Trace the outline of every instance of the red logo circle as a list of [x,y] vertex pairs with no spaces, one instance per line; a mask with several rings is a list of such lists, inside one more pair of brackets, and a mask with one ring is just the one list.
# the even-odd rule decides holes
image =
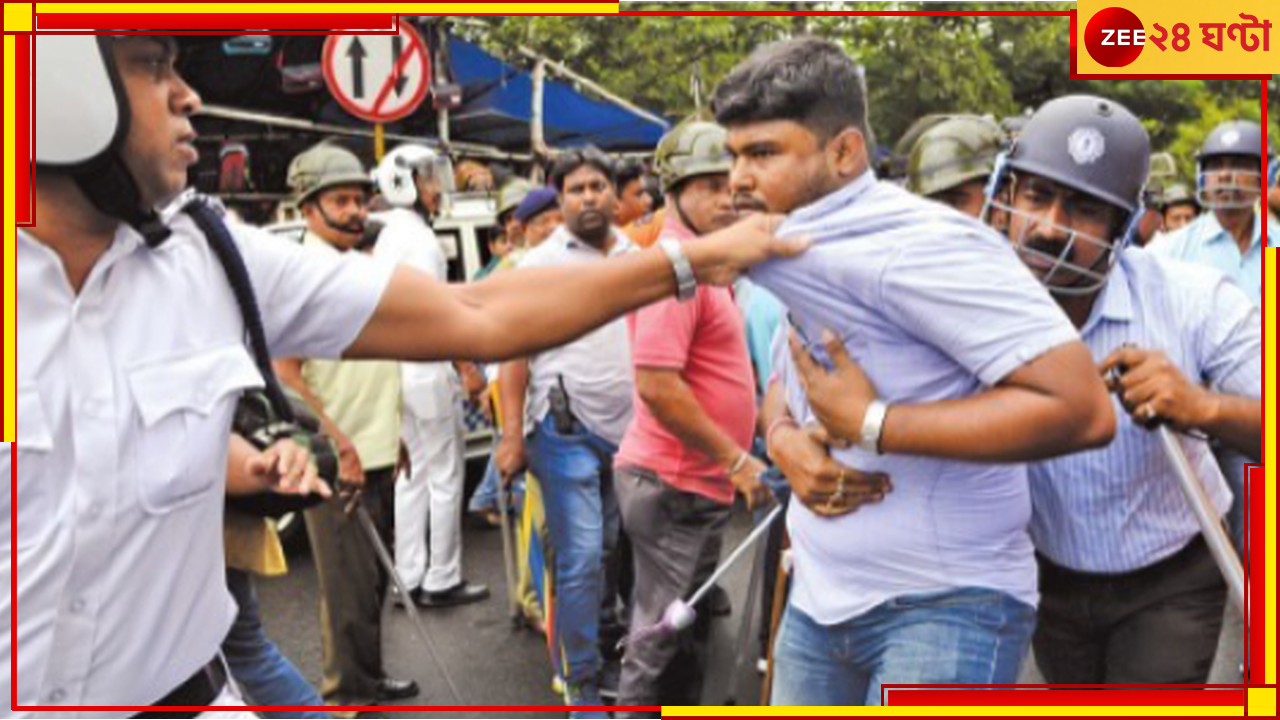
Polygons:
[[1089,21],[1086,27],[1084,39],[1088,53],[1099,64],[1109,67],[1121,67],[1132,63],[1140,54],[1145,44],[1145,30],[1137,15],[1126,9],[1117,7],[1110,7],[1096,13]]

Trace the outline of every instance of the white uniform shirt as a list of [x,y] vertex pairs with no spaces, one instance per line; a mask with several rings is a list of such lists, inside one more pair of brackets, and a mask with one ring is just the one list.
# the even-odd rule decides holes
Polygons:
[[[406,209],[396,209],[373,216],[386,224],[372,253],[376,260],[406,265],[428,274],[441,283],[448,283],[447,260],[438,238],[420,214]],[[427,363],[401,363],[403,406],[408,415],[420,419],[439,419],[451,415],[461,396],[461,383],[451,362],[431,362]]]
[[[525,432],[530,434],[550,410],[549,393],[563,375],[573,414],[589,431],[615,445],[620,444],[632,417],[632,396],[634,381],[625,320],[619,318],[570,343],[529,357],[529,382],[527,394]],[[552,267],[604,262],[605,254],[572,235],[565,226],[561,226],[550,237],[521,260],[518,268]],[[611,257],[632,251],[634,247],[622,232],[614,229],[615,242],[607,257]]]
[[[10,537],[10,491],[3,492],[0,545],[16,564],[16,609],[6,591],[0,600],[6,628],[16,627],[16,647],[7,631],[0,639],[0,696],[11,697],[9,668],[16,666],[18,706],[141,706],[157,701],[216,655],[236,610],[225,587],[222,530],[227,448],[233,409],[240,391],[263,382],[244,343],[242,318],[224,270],[193,223],[185,214],[174,221],[174,235],[158,249],[148,249],[135,231],[123,226],[76,296],[56,253],[20,229],[16,239],[17,397],[16,444],[4,444],[0,460],[6,479],[16,465],[16,533]],[[234,228],[261,306],[267,340],[277,356],[336,357],[352,343],[375,309],[389,279],[389,270],[365,258],[327,258],[243,226]],[[131,711],[58,712],[59,717],[127,717]],[[6,590],[14,583],[9,562],[0,570]]]

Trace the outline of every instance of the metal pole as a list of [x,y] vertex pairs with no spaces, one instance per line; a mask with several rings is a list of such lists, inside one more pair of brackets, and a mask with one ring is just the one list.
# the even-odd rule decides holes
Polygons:
[[544,96],[546,61],[540,59],[535,64],[531,78],[532,86],[531,129],[531,152],[535,158],[545,158],[548,154],[545,138],[544,115]]
[[367,510],[361,502],[362,498],[355,498],[353,509],[359,525],[364,531],[384,569],[389,575],[405,604],[406,609],[419,636],[443,676],[455,702],[459,705],[467,705],[436,649],[422,622],[413,599],[396,570],[395,565],[388,550],[380,538],[377,528]]
[[1243,566],[1221,521],[1213,510],[1213,506],[1200,480],[1173,431],[1167,425],[1160,425],[1157,429],[1166,454],[1175,469],[1180,486],[1189,506],[1199,523],[1212,555],[1227,583],[1232,601],[1243,616],[1245,612],[1245,580]]
[[731,567],[738,561],[781,515],[786,506],[778,503],[765,519],[758,524],[748,536],[694,594],[686,603],[691,607],[695,606]]
[[637,106],[617,95],[595,82],[575,72],[559,62],[552,60],[541,54],[525,46],[519,46],[519,52],[535,62],[546,64],[559,74],[577,82],[603,97],[607,100],[649,121],[659,125],[665,130],[670,128],[670,124],[662,118]]
[[[517,584],[512,536],[507,497],[508,488],[505,477],[499,479],[498,500],[503,548],[506,588],[509,601],[510,618],[514,627],[521,627],[523,618],[519,600],[516,596]],[[491,458],[496,454],[497,434],[495,433],[491,448]]]

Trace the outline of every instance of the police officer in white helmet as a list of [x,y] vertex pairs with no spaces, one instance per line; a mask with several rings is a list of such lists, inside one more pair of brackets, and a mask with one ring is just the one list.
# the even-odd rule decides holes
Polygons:
[[[395,497],[397,571],[413,597],[397,599],[401,604],[409,600],[423,607],[441,607],[474,603],[490,597],[488,587],[467,583],[462,576],[462,545],[461,518],[465,476],[465,447],[461,381],[452,363],[402,363],[403,435],[410,457],[410,473],[396,482]],[[387,153],[373,174],[379,193],[394,208],[376,218],[386,225],[377,236],[379,245],[388,244],[401,261],[431,275],[440,283],[448,282],[447,259],[430,223],[439,215],[452,188],[454,175],[449,157],[421,144],[404,144]],[[469,362],[465,367],[468,374],[477,372]]]

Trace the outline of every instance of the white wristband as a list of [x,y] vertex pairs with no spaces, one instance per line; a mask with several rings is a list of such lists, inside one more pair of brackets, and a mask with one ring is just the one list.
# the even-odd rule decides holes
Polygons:
[[880,442],[883,431],[885,417],[887,413],[888,405],[879,400],[874,400],[869,405],[866,411],[861,431],[860,441],[858,445],[863,450],[881,455]]

